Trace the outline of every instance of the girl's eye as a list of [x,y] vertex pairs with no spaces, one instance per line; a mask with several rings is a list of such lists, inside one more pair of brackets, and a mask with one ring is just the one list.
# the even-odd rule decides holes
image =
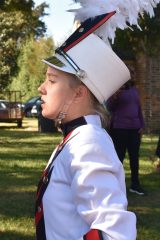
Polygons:
[[55,83],[55,80],[53,79],[49,79],[47,80],[51,83]]

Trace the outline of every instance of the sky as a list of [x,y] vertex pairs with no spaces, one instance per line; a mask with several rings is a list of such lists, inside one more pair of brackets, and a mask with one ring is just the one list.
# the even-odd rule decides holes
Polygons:
[[47,34],[48,36],[52,36],[56,44],[62,41],[71,33],[73,25],[74,17],[73,13],[66,12],[67,9],[73,8],[72,3],[73,5],[73,1],[71,0],[34,0],[35,4],[35,6],[41,4],[42,2],[46,2],[49,6],[49,9],[45,12],[49,13],[49,15],[44,17],[44,19],[43,19],[46,24],[47,28]]

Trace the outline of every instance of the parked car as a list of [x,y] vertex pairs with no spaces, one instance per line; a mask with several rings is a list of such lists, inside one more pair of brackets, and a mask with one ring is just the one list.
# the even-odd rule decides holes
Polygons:
[[32,115],[31,111],[33,106],[37,104],[36,103],[39,99],[40,101],[40,96],[36,96],[31,98],[25,103],[24,112],[24,113],[26,117],[31,117]]
[[36,117],[38,117],[41,112],[42,108],[41,110],[41,101],[42,100],[38,99],[35,104],[35,106],[34,104],[31,110],[31,116]]

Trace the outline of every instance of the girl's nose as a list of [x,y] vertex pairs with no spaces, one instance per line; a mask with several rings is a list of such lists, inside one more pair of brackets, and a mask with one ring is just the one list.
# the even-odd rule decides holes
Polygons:
[[42,94],[46,94],[46,89],[45,91],[44,83],[42,83],[38,88],[39,93]]

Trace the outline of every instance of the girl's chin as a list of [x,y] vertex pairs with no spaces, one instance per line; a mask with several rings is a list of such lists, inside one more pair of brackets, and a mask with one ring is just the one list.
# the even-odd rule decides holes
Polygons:
[[50,114],[42,110],[42,115],[43,117],[51,120],[55,120],[56,118],[56,116]]

